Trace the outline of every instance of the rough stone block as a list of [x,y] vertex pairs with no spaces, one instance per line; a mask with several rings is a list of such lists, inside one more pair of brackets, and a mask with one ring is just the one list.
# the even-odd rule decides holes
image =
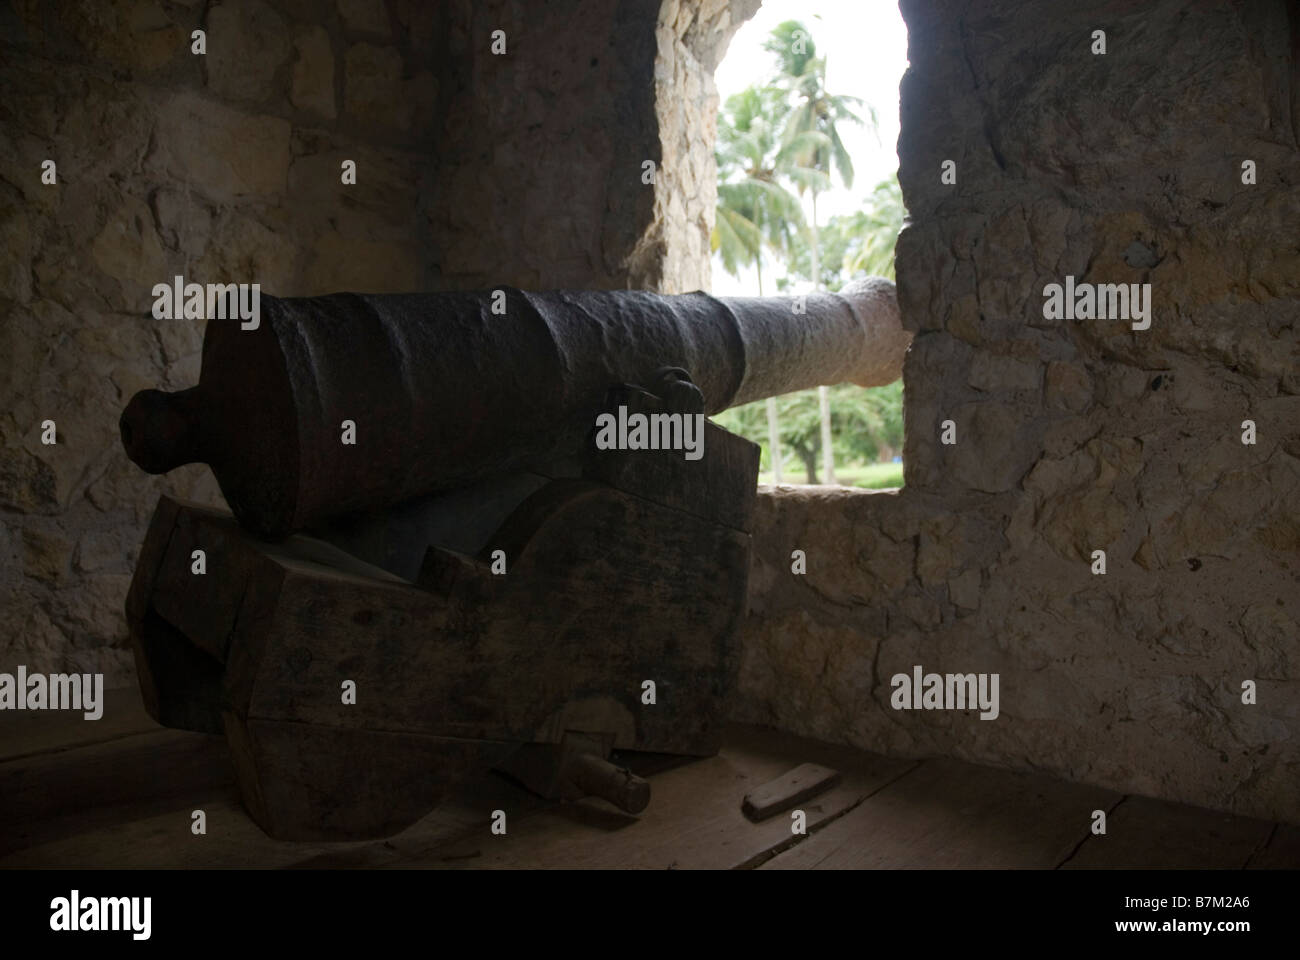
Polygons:
[[209,89],[224,98],[262,102],[273,97],[276,92],[274,85],[276,74],[289,52],[285,21],[273,7],[261,0],[228,0],[224,4],[214,6],[208,11],[206,67]]
[[284,193],[289,162],[289,123],[278,117],[248,114],[188,92],[173,94],[158,110],[157,152],[150,157],[154,169],[165,178],[182,183],[197,193],[217,201],[228,202],[241,197],[273,197]]
[[337,114],[334,85],[334,52],[328,33],[320,26],[313,26],[300,33],[295,42],[297,56],[292,75],[291,101],[295,107],[312,112],[324,118],[333,119]]
[[344,25],[350,32],[376,35],[386,40],[390,37],[391,29],[387,7],[384,0],[338,0],[338,10]]
[[367,43],[357,43],[346,51],[344,66],[344,113],[351,120],[367,127],[379,126],[397,130],[406,130],[410,122],[410,108],[403,99],[402,58],[398,50]]

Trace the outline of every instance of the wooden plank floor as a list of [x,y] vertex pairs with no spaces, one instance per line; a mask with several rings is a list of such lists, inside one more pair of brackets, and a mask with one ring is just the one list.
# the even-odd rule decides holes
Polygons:
[[915,867],[920,868],[1052,868],[1067,860],[1088,830],[1093,809],[1108,809],[1120,800],[1119,794],[1036,775],[1015,773],[944,759],[932,760],[822,832],[775,858],[767,867],[774,869]]
[[[67,713],[5,714],[0,721],[0,867],[301,867],[487,869],[552,868],[730,869],[1215,867],[1265,869],[1300,867],[1300,827],[1266,822],[946,759],[896,760],[754,727],[733,726],[718,757],[689,762],[643,755],[635,760],[652,784],[652,802],[640,818],[629,817],[598,800],[559,804],[539,799],[499,774],[488,774],[467,786],[418,824],[387,840],[347,843],[293,843],[270,840],[249,820],[239,800],[223,738],[162,729],[147,718],[134,691],[109,691],[103,721],[88,722]],[[742,797],[756,787],[807,761],[835,768],[843,774],[839,786],[802,803],[808,834],[792,835],[789,812],[755,824],[741,814]],[[488,829],[494,809],[507,812],[507,833],[498,837]],[[1092,810],[1107,810],[1108,833],[1091,836]],[[201,808],[207,816],[207,835],[191,833],[191,813]]]

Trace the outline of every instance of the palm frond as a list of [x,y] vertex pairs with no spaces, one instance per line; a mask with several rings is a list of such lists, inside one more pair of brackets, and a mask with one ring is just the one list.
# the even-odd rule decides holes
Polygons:
[[854,170],[851,158],[847,149],[843,143],[837,128],[832,123],[828,128],[828,138],[831,157],[843,183],[846,188],[852,188],[854,176]]

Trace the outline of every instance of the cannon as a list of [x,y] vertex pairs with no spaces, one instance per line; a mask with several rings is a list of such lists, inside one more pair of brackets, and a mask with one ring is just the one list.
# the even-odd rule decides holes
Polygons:
[[[738,635],[745,608],[759,448],[704,419],[731,406],[824,383],[884,384],[897,378],[910,337],[899,324],[892,283],[874,278],[836,294],[754,299],[618,291],[533,293],[507,288],[477,293],[262,298],[261,323],[209,320],[199,385],[172,395],[149,389],[133,397],[120,418],[123,445],[135,463],[155,474],[195,460],[210,464],[232,513],[162,497],[149,527],[126,602],[145,706],[164,725],[226,735],[245,806],[268,835],[288,839],[359,839],[391,835],[420,819],[465,777],[498,768],[548,798],[599,796],[633,814],[649,803],[649,785],[610,760],[628,750],[702,757],[714,753],[739,664]],[[646,425],[665,442],[629,442],[628,423]]]

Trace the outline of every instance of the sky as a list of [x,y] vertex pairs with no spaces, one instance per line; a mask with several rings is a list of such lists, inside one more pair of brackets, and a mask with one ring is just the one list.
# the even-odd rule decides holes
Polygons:
[[[838,184],[818,198],[818,221],[858,209],[877,183],[897,170],[896,144],[899,131],[898,87],[906,66],[907,33],[896,0],[765,0],[756,15],[738,30],[714,76],[721,101],[751,84],[764,79],[773,71],[773,56],[761,48],[775,26],[787,19],[801,20],[808,29],[820,56],[827,57],[827,86],[831,93],[857,96],[876,108],[879,133],[849,124],[840,132],[855,167],[854,187],[847,191]],[[712,272],[712,291],[718,295],[757,295],[757,287],[752,268],[738,279],[726,273],[715,255]],[[765,273],[765,294],[775,293],[770,273]],[[805,214],[811,219],[811,206],[805,193]]]

